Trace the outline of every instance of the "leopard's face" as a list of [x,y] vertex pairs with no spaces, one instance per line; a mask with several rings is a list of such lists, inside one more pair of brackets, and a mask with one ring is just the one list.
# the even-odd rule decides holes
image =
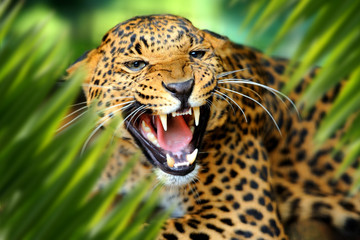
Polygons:
[[217,85],[217,75],[223,71],[221,59],[216,53],[216,45],[220,40],[216,39],[207,32],[198,30],[186,19],[167,15],[161,16],[138,17],[116,26],[105,35],[101,45],[87,55],[90,74],[84,88],[89,103],[99,98],[98,107],[101,111],[101,120],[105,125],[107,119],[117,114],[121,114],[124,120],[119,128],[122,136],[132,138],[155,168],[158,175],[165,184],[181,185],[190,181],[196,174],[196,158],[209,121],[214,91]]

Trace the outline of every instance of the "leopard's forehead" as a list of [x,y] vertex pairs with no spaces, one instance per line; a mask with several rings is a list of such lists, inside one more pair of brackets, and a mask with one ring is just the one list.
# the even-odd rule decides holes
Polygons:
[[120,31],[124,31],[124,33],[137,33],[141,34],[142,33],[147,34],[154,35],[159,32],[170,33],[177,30],[182,30],[185,32],[196,32],[197,28],[194,27],[190,21],[184,18],[178,16],[168,15],[150,15],[148,16],[141,16],[135,17],[117,25],[113,30]]
[[165,50],[171,50],[170,47],[175,47],[177,51],[183,48],[187,48],[197,44],[201,44],[204,40],[200,30],[192,25],[190,21],[181,17],[170,15],[151,15],[149,16],[142,16],[133,18],[117,25],[108,32],[103,38],[103,44],[112,44],[113,39],[117,39],[117,43],[126,47],[116,50],[120,53],[125,53],[124,56],[132,47],[141,55],[140,45],[147,48],[151,48],[153,52],[158,51],[165,48]]

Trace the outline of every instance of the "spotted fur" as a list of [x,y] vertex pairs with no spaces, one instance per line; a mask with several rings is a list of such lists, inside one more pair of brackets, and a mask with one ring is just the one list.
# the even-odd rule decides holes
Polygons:
[[[82,64],[89,70],[83,85],[88,104],[96,99],[102,125],[106,126],[107,118],[127,112],[129,119],[149,110],[153,114],[167,114],[179,109],[207,105],[210,109],[210,116],[196,162],[197,166],[193,172],[184,176],[171,175],[151,165],[144,155],[122,191],[126,193],[143,176],[150,174],[154,168],[160,183],[165,185],[161,205],[166,206],[176,204],[177,208],[160,233],[159,239],[287,239],[285,228],[295,222],[317,220],[345,234],[359,234],[360,224],[360,206],[359,195],[348,196],[353,174],[360,161],[356,161],[338,181],[333,178],[343,158],[343,152],[332,155],[335,144],[346,128],[340,130],[319,149],[314,149],[313,137],[316,129],[337,95],[341,84],[329,92],[313,107],[308,115],[299,117],[291,102],[277,93],[287,80],[284,74],[288,60],[267,57],[257,50],[231,42],[227,38],[209,31],[196,29],[187,19],[170,15],[154,15],[142,17],[136,17],[116,26],[106,33],[100,46],[86,54],[67,71],[71,73]],[[137,143],[123,124],[117,128],[121,136],[118,141],[118,149],[112,156],[99,184],[106,184],[119,172],[132,154],[138,149]],[[169,84],[187,81],[193,79],[191,94],[184,100],[168,91]],[[288,97],[295,102],[318,71],[314,68]],[[200,58],[192,57],[189,52],[202,50],[206,53]],[[136,66],[144,62],[145,66],[139,70]]]

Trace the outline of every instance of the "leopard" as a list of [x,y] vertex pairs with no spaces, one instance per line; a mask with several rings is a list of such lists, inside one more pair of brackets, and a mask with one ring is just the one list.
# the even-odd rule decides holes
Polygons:
[[297,101],[321,69],[317,67],[304,74],[300,83],[287,96],[280,91],[290,78],[286,73],[290,60],[268,56],[261,51],[232,41],[227,37],[208,30],[198,29],[186,18],[169,14],[134,17],[113,27],[103,37],[100,46],[87,52],[66,70],[69,76],[82,67],[86,71],[82,87],[87,106],[95,105],[99,118],[96,130],[108,127],[111,119],[117,116],[123,118],[114,131],[116,147],[98,183],[99,190],[110,183],[121,171],[137,151],[141,154],[130,176],[118,193],[125,195],[144,177],[155,174],[154,183],[162,188],[159,206],[166,208],[176,206],[171,217],[165,223],[157,239],[175,240],[180,239],[296,239],[291,237],[291,226],[297,226],[300,234],[305,234],[306,225],[318,226],[310,230],[321,233],[317,239],[335,239],[337,235],[349,239],[360,236],[360,197],[358,193],[350,195],[350,191],[359,162],[359,158],[338,178],[334,178],[346,154],[342,149],[333,154],[335,147],[351,122],[351,118],[320,147],[315,147],[314,137],[317,129],[343,86],[344,80],[320,98],[307,114],[303,113],[303,106],[295,106]]

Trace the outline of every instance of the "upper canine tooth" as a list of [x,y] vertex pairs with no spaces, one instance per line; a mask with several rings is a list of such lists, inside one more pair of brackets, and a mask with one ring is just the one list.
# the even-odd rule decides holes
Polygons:
[[197,156],[198,150],[199,149],[195,149],[191,154],[187,154],[186,157],[187,162],[191,165],[195,160]]
[[175,161],[169,154],[166,154],[167,164],[169,167],[174,167]]
[[195,125],[198,126],[199,122],[200,115],[200,111],[199,107],[193,107],[194,116],[195,120]]
[[164,130],[167,131],[167,115],[165,114],[160,114],[159,117],[160,115],[160,119]]

